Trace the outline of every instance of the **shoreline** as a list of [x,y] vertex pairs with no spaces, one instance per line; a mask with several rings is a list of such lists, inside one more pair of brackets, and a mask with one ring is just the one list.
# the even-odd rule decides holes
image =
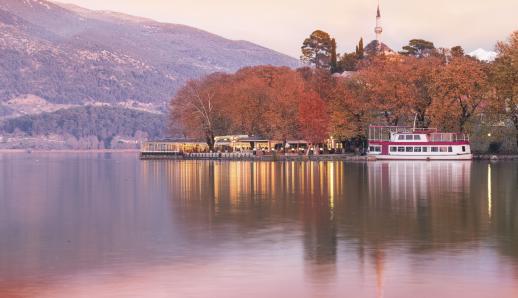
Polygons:
[[107,149],[85,150],[74,150],[70,149],[56,150],[43,150],[23,149],[0,149],[0,153],[25,153],[29,154],[36,153],[138,153],[141,151],[138,149]]
[[220,161],[265,161],[269,162],[274,161],[367,161],[369,157],[364,156],[341,154],[335,154],[333,155],[315,155],[311,156],[301,155],[280,155],[272,156],[274,155],[260,156],[232,156],[210,157],[188,156],[161,155],[145,156],[139,155],[140,160],[179,160],[177,161],[186,160],[197,160]]
[[[112,153],[123,154],[127,153],[136,154],[140,160],[202,160],[225,161],[375,161],[367,156],[363,156],[350,154],[328,154],[307,156],[305,155],[280,155],[274,156],[270,155],[264,156],[254,156],[228,157],[224,156],[220,157],[197,157],[164,155],[146,156],[142,156],[139,149],[107,149],[85,150],[73,150],[69,149],[59,150],[43,150],[21,149],[0,149],[0,154],[39,154],[43,153],[48,154],[73,154],[77,153],[84,154],[93,154]],[[473,161],[492,160],[496,161],[501,160],[518,160],[518,154],[473,154]]]
[[[378,161],[372,157],[347,154],[339,154],[327,155],[323,155],[314,155],[310,156],[302,155],[297,156],[283,155],[274,156],[270,155],[266,156],[232,156],[210,157],[167,155],[155,155],[147,156],[139,155],[140,160],[199,160],[222,161]],[[473,161],[492,160],[496,161],[499,160],[518,160],[518,155],[497,155],[477,154],[473,156]],[[454,162],[458,160],[450,160]]]

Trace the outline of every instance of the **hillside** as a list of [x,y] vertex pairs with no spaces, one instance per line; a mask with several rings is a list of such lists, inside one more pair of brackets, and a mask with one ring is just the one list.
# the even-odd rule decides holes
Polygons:
[[129,148],[135,148],[138,143],[149,138],[158,138],[165,134],[167,123],[166,115],[115,107],[101,107],[87,106],[59,110],[52,112],[35,115],[28,115],[6,120],[0,124],[0,148],[28,148],[51,149],[92,149],[115,148],[119,147],[124,143],[130,144]]
[[249,42],[229,40],[202,30],[182,25],[161,23],[148,19],[112,12],[88,10],[77,6],[42,0],[0,0],[0,148],[88,149],[132,145],[147,138],[159,138],[165,136],[167,103],[187,80],[214,72],[233,72],[245,66],[268,64],[274,65],[297,66],[298,60]]
[[81,104],[88,101],[112,103],[131,100],[162,105],[172,97],[177,89],[188,79],[216,71],[232,72],[244,66],[265,64],[295,66],[299,63],[293,58],[245,41],[229,40],[207,32],[183,25],[161,23],[156,21],[109,12],[99,12],[43,0],[0,0],[0,102],[27,95],[35,95],[55,104]]

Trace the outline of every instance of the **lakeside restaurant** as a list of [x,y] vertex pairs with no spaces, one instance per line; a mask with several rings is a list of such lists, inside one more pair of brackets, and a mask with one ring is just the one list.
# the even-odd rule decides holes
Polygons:
[[[286,143],[257,136],[239,135],[230,135],[226,136],[215,136],[214,152],[231,153],[238,152],[260,154],[272,154],[276,152],[282,153],[290,155],[296,154],[297,155],[304,154],[309,150],[314,150],[309,148],[309,143],[304,140],[287,140]],[[144,142],[141,147],[141,157],[152,157],[181,156],[185,154],[200,153],[209,153],[210,151],[208,144],[202,141],[189,139],[166,139],[162,140]],[[319,153],[311,151],[312,154]]]
[[144,156],[169,155],[180,155],[186,153],[198,153],[209,152],[209,148],[206,142],[196,141],[198,140],[180,139],[163,139],[165,140],[153,141],[149,141],[142,144],[141,151],[141,155]]
[[215,137],[215,150],[217,151],[228,152],[255,151],[270,151],[275,150],[276,146],[281,145],[282,147],[282,142],[271,140],[261,137],[256,136],[240,135],[230,135],[228,136],[219,136]]

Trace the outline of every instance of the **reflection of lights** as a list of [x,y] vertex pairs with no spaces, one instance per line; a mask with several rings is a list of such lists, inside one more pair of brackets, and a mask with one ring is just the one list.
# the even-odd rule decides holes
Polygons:
[[314,171],[315,171],[314,167],[314,163],[312,161],[309,165],[310,169],[310,175],[309,180],[310,178],[310,193],[313,194],[314,194],[314,189],[315,185],[314,180]]
[[331,220],[334,216],[334,209],[335,191],[334,187],[335,183],[335,175],[334,162],[332,162],[327,165],[329,165],[328,170],[328,177],[329,197],[329,205],[331,216]]
[[490,220],[492,216],[492,194],[491,175],[491,164],[488,164],[488,184],[487,182],[488,188],[488,213]]
[[376,280],[376,297],[380,298],[384,296],[384,270],[385,260],[383,251],[380,251],[376,250],[375,255]]

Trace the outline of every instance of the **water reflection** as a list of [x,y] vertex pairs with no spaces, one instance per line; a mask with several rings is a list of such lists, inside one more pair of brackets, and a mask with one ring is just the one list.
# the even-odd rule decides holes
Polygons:
[[[10,157],[0,156],[0,292],[27,295],[45,290],[49,297],[73,295],[77,291],[88,291],[92,278],[99,283],[94,296],[108,296],[123,290],[136,297],[142,292],[159,296],[160,290],[178,297],[189,296],[253,297],[291,295],[303,297],[337,297],[346,292],[358,297],[412,297],[427,293],[432,296],[457,297],[460,293],[473,297],[483,297],[487,294],[504,297],[517,294],[518,266],[517,199],[518,163],[436,162],[383,162],[361,163],[327,162],[292,162],[138,161],[132,156],[89,155]],[[231,295],[221,289],[232,289]]]
[[492,214],[492,184],[491,168],[491,164],[488,164],[488,168],[487,173],[488,171],[487,178],[487,190],[488,196],[487,194],[488,206],[488,215],[491,220]]

